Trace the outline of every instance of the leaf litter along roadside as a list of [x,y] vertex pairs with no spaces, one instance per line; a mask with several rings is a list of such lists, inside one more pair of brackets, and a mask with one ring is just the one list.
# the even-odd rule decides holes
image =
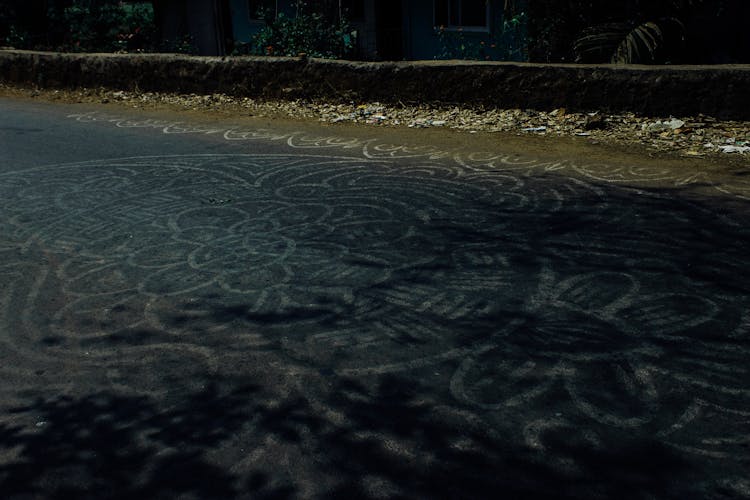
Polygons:
[[447,105],[390,105],[374,102],[339,103],[335,102],[238,97],[221,94],[182,94],[96,89],[62,90],[36,89],[0,84],[0,94],[84,103],[117,103],[135,108],[148,108],[159,106],[195,111],[217,111],[258,117],[303,119],[329,123],[354,123],[375,126],[422,128],[444,128],[463,131],[467,133],[497,132],[556,137],[575,137],[595,143],[625,146],[637,145],[651,152],[684,157],[742,160],[750,159],[750,121],[726,121],[703,115],[691,117],[645,117],[630,113],[617,114],[570,112],[562,108],[549,111],[518,109],[485,109]]

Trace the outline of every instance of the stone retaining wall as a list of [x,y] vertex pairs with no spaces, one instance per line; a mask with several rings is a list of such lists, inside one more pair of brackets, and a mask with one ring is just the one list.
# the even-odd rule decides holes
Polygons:
[[378,101],[386,103],[440,102],[471,106],[549,110],[560,107],[573,111],[633,112],[657,116],[686,116],[701,113],[723,119],[750,119],[750,66],[660,66],[566,65],[453,61],[386,62],[382,63],[339,61],[299,58],[237,57],[201,57],[165,54],[68,54],[5,50],[0,52],[0,81],[52,88],[105,87],[128,90],[193,93],[223,93],[249,97],[321,98],[337,101]]

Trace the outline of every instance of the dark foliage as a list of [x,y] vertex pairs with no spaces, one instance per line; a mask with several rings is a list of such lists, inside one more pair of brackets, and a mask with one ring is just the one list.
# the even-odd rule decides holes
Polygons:
[[750,4],[742,0],[659,0],[655,1],[635,0],[614,3],[604,0],[547,0],[529,3],[530,60],[540,62],[612,62],[673,63],[710,63],[745,62],[750,60],[750,38],[745,35],[744,21],[750,14]]
[[255,35],[250,42],[238,47],[237,53],[249,53],[255,55],[284,56],[296,56],[303,53],[312,57],[341,58],[351,53],[356,45],[356,33],[349,25],[344,11],[338,9],[334,2],[309,2],[297,1],[294,15],[286,15],[281,12],[277,13],[272,9],[265,9],[258,13],[258,17],[265,19],[266,26]]
[[0,0],[0,44],[23,49],[56,50],[79,52],[152,51],[157,47],[156,33],[153,16],[153,10],[150,2],[123,2],[116,0],[90,0],[42,1]]

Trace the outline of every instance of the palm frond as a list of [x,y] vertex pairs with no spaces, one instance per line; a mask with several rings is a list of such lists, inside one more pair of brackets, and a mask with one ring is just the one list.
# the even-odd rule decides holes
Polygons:
[[632,29],[632,25],[628,23],[606,23],[589,27],[584,30],[579,38],[575,40],[573,48],[577,62],[589,62],[594,63],[610,61],[612,55]]
[[658,48],[663,44],[664,38],[663,32],[657,24],[649,21],[641,24],[633,28],[623,39],[612,56],[610,62],[623,64],[644,63],[653,63],[656,59],[655,54]]
[[598,63],[605,62],[627,64],[640,63],[644,64],[667,63],[679,59],[684,48],[687,34],[687,28],[680,19],[688,19],[693,8],[707,3],[707,0],[634,0],[627,22],[613,22],[591,26],[585,29],[574,42],[573,49],[577,62]]
[[574,43],[573,48],[577,62],[590,63],[641,64],[651,64],[664,62],[675,54],[670,54],[684,44],[686,26],[677,18],[670,17],[660,19],[656,21],[647,21],[639,24],[627,23],[608,23],[593,26],[585,29]]

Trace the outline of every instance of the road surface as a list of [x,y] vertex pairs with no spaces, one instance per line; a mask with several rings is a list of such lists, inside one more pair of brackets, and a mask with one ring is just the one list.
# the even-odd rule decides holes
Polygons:
[[485,150],[473,150],[470,136],[425,132],[423,143],[411,133],[182,115],[115,108],[0,99],[0,495],[4,498],[383,498],[400,497],[739,498],[750,497],[750,314],[748,178],[741,172],[704,171],[697,163],[657,161],[633,154],[606,158],[484,141]]

